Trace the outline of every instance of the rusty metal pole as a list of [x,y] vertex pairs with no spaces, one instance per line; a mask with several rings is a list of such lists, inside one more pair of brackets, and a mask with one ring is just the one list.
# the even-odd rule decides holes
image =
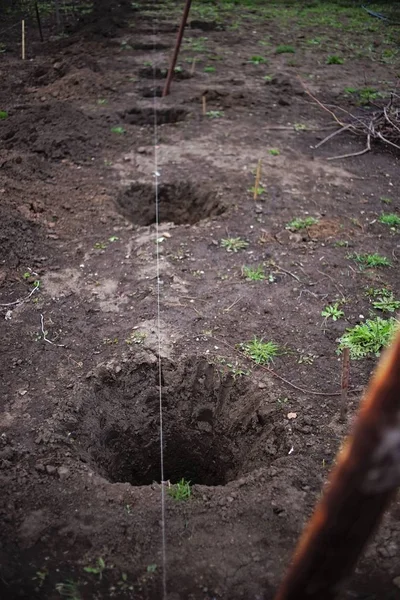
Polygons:
[[187,21],[191,5],[192,0],[186,0],[186,3],[180,26],[173,55],[169,69],[164,89],[163,88],[162,98],[168,95],[170,90],[170,86],[172,81],[181,45],[184,31]]
[[34,5],[35,5],[35,9],[36,17],[38,25],[41,42],[43,42],[44,41],[42,29],[40,16],[38,4],[37,0],[35,0]]

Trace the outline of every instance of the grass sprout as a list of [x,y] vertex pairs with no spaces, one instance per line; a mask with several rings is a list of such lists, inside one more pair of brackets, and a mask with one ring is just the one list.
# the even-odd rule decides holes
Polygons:
[[398,322],[395,318],[385,319],[378,317],[375,319],[370,319],[351,328],[347,329],[345,334],[339,340],[339,352],[345,348],[349,348],[351,359],[361,359],[371,355],[379,356],[382,349],[390,343],[398,326]]

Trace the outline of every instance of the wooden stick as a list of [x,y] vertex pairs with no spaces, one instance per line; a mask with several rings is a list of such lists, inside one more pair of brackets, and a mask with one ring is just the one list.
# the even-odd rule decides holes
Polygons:
[[353,433],[340,452],[327,489],[316,509],[300,540],[287,575],[274,600],[333,600],[340,592],[340,587],[353,569],[369,538],[375,530],[384,512],[394,497],[400,481],[400,331],[390,349],[385,352],[371,381],[364,398]]
[[207,103],[206,96],[204,93],[202,96],[202,112],[203,116],[206,116],[207,110]]
[[256,201],[258,197],[258,189],[260,184],[261,176],[261,167],[262,163],[261,159],[259,159],[257,167],[255,182],[254,195],[254,201]]
[[22,50],[21,54],[22,56],[22,60],[25,60],[26,55],[25,50],[25,20],[22,20],[22,32],[21,30],[22,38]]
[[41,42],[43,42],[44,41],[42,29],[40,16],[38,4],[37,0],[35,0],[35,9],[36,17],[38,25]]
[[349,381],[350,359],[350,353],[349,348],[344,348],[343,353],[342,364],[341,387],[341,397],[340,414],[339,418],[340,422],[345,422],[347,411],[347,405],[348,393]]
[[168,95],[170,90],[170,86],[173,78],[175,68],[179,53],[184,31],[187,21],[191,5],[191,0],[186,0],[186,3],[177,37],[176,43],[173,55],[169,69],[164,89],[162,94],[162,98]]
[[194,57],[191,67],[190,73],[192,74],[190,75],[193,75],[195,71],[195,69],[197,57]]

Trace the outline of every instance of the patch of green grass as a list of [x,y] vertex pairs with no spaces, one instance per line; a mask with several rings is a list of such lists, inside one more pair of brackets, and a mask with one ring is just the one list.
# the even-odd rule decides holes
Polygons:
[[361,254],[355,253],[349,257],[352,258],[361,265],[368,268],[385,267],[390,267],[391,263],[388,258],[377,253],[371,254]]
[[125,134],[126,132],[125,128],[121,126],[116,126],[111,128],[111,132],[116,134],[121,135]]
[[228,238],[225,238],[221,239],[221,247],[225,248],[228,252],[233,252],[235,253],[248,247],[249,243],[241,238],[239,237],[232,237]]
[[306,228],[318,223],[318,219],[317,219],[313,217],[307,217],[305,218],[296,218],[291,221],[287,224],[285,228],[290,230],[293,231],[298,231]]
[[84,571],[88,573],[94,574],[99,576],[99,580],[102,580],[103,572],[105,570],[106,566],[104,559],[100,557],[101,558],[98,558],[95,566],[90,566],[84,567]]
[[206,116],[212,119],[216,119],[224,117],[224,112],[219,110],[213,110],[206,112]]
[[276,148],[272,148],[268,150],[269,154],[273,156],[279,156],[280,154],[280,150]]
[[398,326],[398,322],[395,318],[387,319],[378,318],[368,320],[364,323],[359,324],[352,328],[347,329],[345,334],[339,340],[339,345],[338,352],[340,352],[345,348],[349,348],[351,359],[360,359],[372,355],[379,356],[382,349],[390,343]]
[[280,45],[276,47],[275,52],[277,54],[283,54],[288,53],[292,54],[295,53],[295,48],[291,45]]
[[214,73],[216,72],[216,68],[213,66],[208,66],[204,67],[204,72],[207,73]]
[[307,129],[307,126],[305,124],[299,123],[294,123],[293,127],[295,131],[299,132],[308,130]]
[[277,344],[272,341],[265,342],[261,339],[255,337],[251,341],[240,344],[240,347],[245,355],[253,360],[256,364],[265,365],[273,361],[273,360],[279,353],[279,348]]
[[184,40],[186,48],[192,51],[202,53],[207,51],[206,44],[209,38],[205,37],[200,37],[198,38],[185,38],[185,40]]
[[267,62],[265,58],[261,56],[252,56],[249,60],[249,62],[255,65],[263,64]]
[[382,98],[385,96],[383,94],[374,88],[368,87],[356,89],[358,88],[348,87],[344,90],[346,94],[351,95],[355,97],[359,105],[366,105],[380,98]]
[[385,224],[394,229],[400,227],[400,216],[394,213],[384,213],[380,216],[379,221],[380,223]]
[[325,321],[329,319],[331,317],[332,321],[336,321],[344,316],[344,312],[339,307],[339,302],[337,302],[332,305],[328,305],[322,310],[321,314],[325,319]]
[[263,265],[259,265],[255,268],[244,266],[242,268],[242,273],[243,277],[247,280],[254,281],[261,281],[266,279],[266,275],[265,275]]
[[0,110],[0,120],[4,120],[8,118],[8,112],[3,110]]
[[254,195],[255,191],[257,196],[260,196],[267,190],[261,185],[257,187],[257,191],[254,185],[249,189],[249,193],[250,192]]
[[327,65],[340,65],[344,63],[344,59],[336,55],[331,55],[327,57],[326,62]]
[[70,579],[64,582],[56,584],[55,588],[58,593],[64,598],[68,600],[81,600],[81,595],[79,591],[78,583]]
[[188,500],[191,496],[192,492],[191,490],[190,481],[186,481],[183,477],[179,482],[171,485],[168,489],[168,494],[175,500],[179,501],[183,501]]

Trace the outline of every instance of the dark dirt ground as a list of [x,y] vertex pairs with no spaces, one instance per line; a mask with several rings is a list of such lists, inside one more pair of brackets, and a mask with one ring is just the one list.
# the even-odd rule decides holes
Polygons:
[[[349,421],[344,426],[338,422],[340,371],[336,338],[372,311],[364,290],[371,285],[399,290],[399,235],[377,221],[390,197],[390,213],[399,211],[399,154],[379,145],[363,156],[328,162],[327,157],[362,150],[365,141],[343,133],[317,150],[312,147],[329,133],[331,119],[304,91],[297,74],[322,101],[360,111],[343,91],[347,86],[393,89],[400,63],[378,60],[388,43],[388,28],[362,12],[356,26],[334,29],[328,20],[306,22],[283,11],[262,19],[254,8],[216,17],[195,7],[170,97],[157,100],[157,162],[155,166],[152,92],[161,90],[182,6],[159,3],[125,14],[125,20],[107,32],[85,25],[63,39],[41,44],[30,33],[27,61],[21,62],[16,34],[7,34],[7,51],[0,55],[0,109],[9,113],[0,123],[0,283],[1,287],[0,586],[2,599],[109,598],[159,599],[162,595],[156,239],[160,252],[160,335],[166,478],[174,483],[183,477],[193,482],[192,499],[181,503],[166,495],[167,582],[170,599],[272,599],[303,526],[311,512],[377,360],[352,361]],[[400,503],[395,502],[341,596],[367,600],[400,598]],[[246,360],[237,347],[255,336],[276,342],[284,350],[271,367],[282,379]],[[378,252],[392,259],[392,268],[361,271],[347,253]],[[324,324],[321,312],[325,305],[342,299],[346,319]],[[306,216],[318,218],[318,224],[297,233],[284,228],[292,218]],[[249,283],[242,275],[242,267],[262,264],[269,278]],[[219,243],[227,237],[240,237],[250,243],[245,250],[229,254]],[[265,192],[255,203],[250,190],[259,158]],[[159,175],[160,227],[155,229],[154,171]],[[84,571],[101,557],[106,565],[102,576]],[[296,54],[274,54],[275,46],[293,43]],[[344,64],[326,65],[329,53],[345,56]],[[202,116],[202,96],[207,91],[207,108],[216,118]],[[254,66],[248,59],[258,55],[268,56],[268,63]],[[112,133],[112,127],[124,127],[125,134]],[[192,74],[190,58],[198,56]]]

